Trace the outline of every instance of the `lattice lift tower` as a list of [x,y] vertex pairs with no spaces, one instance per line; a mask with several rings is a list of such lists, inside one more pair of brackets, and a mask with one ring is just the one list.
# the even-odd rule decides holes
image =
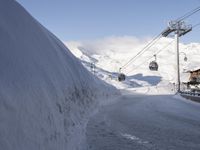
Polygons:
[[187,24],[183,21],[179,21],[181,20],[177,21],[170,21],[168,24],[167,30],[166,28],[162,33],[162,36],[165,37],[167,37],[169,34],[174,33],[176,41],[176,53],[177,69],[177,92],[180,92],[180,73],[179,58],[179,37],[180,37],[186,34],[192,30],[192,26],[190,25],[185,25]]

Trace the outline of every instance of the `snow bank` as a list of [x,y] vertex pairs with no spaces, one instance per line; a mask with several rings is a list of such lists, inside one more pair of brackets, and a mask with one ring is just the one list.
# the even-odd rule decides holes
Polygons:
[[52,34],[34,19],[14,0],[1,0],[0,3],[0,75],[0,149],[5,150],[45,150],[71,150],[83,148],[84,127],[91,112],[98,104],[97,99],[108,97],[110,93],[116,93],[115,89],[106,85],[92,76],[61,42]]

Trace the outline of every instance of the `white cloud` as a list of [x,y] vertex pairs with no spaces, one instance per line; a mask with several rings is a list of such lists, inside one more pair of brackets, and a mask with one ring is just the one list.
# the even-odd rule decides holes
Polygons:
[[68,41],[64,43],[70,48],[70,46],[74,46],[79,47],[80,50],[84,52],[91,55],[96,54],[106,54],[111,52],[124,53],[130,53],[130,51],[137,51],[141,49],[147,42],[150,38],[149,37],[143,38],[140,39],[133,36],[110,36],[112,37],[107,37],[100,39],[95,40],[77,41]]

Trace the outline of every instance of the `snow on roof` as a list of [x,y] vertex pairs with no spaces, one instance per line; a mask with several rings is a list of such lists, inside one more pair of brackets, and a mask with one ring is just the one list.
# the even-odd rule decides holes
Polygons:
[[200,70],[200,65],[198,65],[199,63],[195,64],[189,64],[185,69],[186,72],[191,72],[195,71]]

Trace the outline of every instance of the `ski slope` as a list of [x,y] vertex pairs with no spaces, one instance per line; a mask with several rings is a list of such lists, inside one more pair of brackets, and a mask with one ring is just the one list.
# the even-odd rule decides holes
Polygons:
[[85,128],[89,117],[96,109],[103,100],[106,101],[110,97],[118,94],[115,88],[99,80],[84,68],[78,59],[68,50],[63,43],[44,27],[27,13],[15,0],[0,0],[0,7],[0,75],[0,150],[71,150],[84,149],[84,142]]

